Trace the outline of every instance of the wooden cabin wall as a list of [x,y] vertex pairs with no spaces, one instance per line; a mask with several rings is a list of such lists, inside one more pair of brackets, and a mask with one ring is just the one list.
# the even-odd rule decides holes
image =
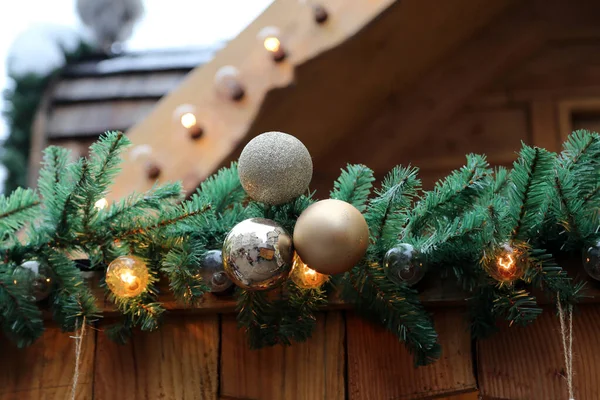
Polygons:
[[[455,400],[500,399],[557,400],[567,398],[557,316],[550,308],[528,328],[502,327],[498,334],[473,346],[463,307],[449,306],[431,309],[443,349],[442,359],[429,367],[413,369],[411,357],[400,343],[382,328],[343,310],[320,313],[314,338],[303,344],[250,351],[232,315],[170,315],[158,332],[137,334],[123,347],[108,341],[102,332],[104,324],[88,332],[84,341],[77,399],[85,399],[319,399],[383,400],[400,399],[443,398]],[[538,8],[543,2],[531,2],[536,7],[512,10],[488,25],[407,88],[391,92],[367,123],[348,131],[316,160],[315,184],[323,197],[346,162],[361,162],[373,167],[380,177],[396,164],[411,163],[422,168],[421,176],[427,188],[454,168],[462,166],[466,152],[485,153],[493,165],[511,165],[521,141],[559,151],[561,142],[573,128],[600,129],[600,30],[595,22],[585,25],[586,14],[593,20],[599,13],[582,11],[575,15],[557,7]],[[0,399],[68,399],[74,362],[74,340],[51,325],[42,339],[27,350],[16,350],[3,339],[0,345]],[[575,399],[600,399],[599,364],[596,356],[600,350],[600,306],[591,304],[580,307],[574,317]]]

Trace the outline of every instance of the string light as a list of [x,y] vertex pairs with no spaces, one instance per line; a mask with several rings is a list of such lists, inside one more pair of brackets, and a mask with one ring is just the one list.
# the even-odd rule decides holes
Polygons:
[[215,75],[215,84],[217,92],[221,95],[235,101],[239,101],[243,99],[245,95],[245,90],[241,83],[239,78],[240,74],[238,69],[233,66],[228,65],[220,68]]
[[296,252],[294,256],[293,269],[291,275],[291,280],[299,287],[305,289],[312,289],[317,288],[321,286],[328,280],[329,276],[318,272],[312,269],[306,264],[303,262]]
[[314,19],[317,24],[322,24],[327,21],[329,16],[327,11],[324,6],[318,3],[313,0],[300,0],[300,3],[312,7]]
[[524,274],[528,264],[527,259],[527,252],[525,248],[521,248],[517,246],[512,246],[508,244],[504,244],[499,248],[487,269],[489,274],[495,279],[500,282],[508,283],[520,279]]
[[202,127],[199,126],[196,115],[197,115],[195,107],[189,104],[183,104],[176,108],[174,112],[174,118],[188,133],[191,139],[197,140],[202,137],[204,132]]
[[95,202],[94,206],[97,210],[101,210],[107,207],[108,205],[108,201],[104,198],[102,198]]
[[138,258],[130,255],[131,256],[121,256],[112,261],[109,265],[106,272],[106,282],[109,288],[117,297],[128,298],[140,295],[146,288],[150,279],[148,270],[146,264]]
[[264,48],[272,55],[274,62],[279,62],[283,61],[286,57],[286,53],[281,42],[281,38],[280,30],[276,27],[271,26],[263,28],[259,33],[257,38],[262,41]]
[[129,153],[129,159],[133,162],[139,163],[143,163],[147,178],[151,180],[155,180],[160,176],[161,170],[159,166],[153,161],[151,159],[153,152],[153,150],[151,146],[147,144],[142,144],[132,148]]

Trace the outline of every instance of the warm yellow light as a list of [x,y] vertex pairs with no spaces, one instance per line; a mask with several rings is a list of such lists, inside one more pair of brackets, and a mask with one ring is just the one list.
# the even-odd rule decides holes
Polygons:
[[291,276],[292,281],[300,288],[309,289],[317,288],[324,284],[328,280],[329,276],[320,273],[312,269],[302,261],[298,254],[296,252],[294,259],[294,264]]
[[188,112],[184,114],[180,117],[181,123],[186,129],[189,129],[193,127],[198,123],[194,114],[190,112]]
[[120,275],[120,279],[124,282],[130,284],[137,278],[127,270]]
[[136,257],[131,256],[123,256],[119,257],[109,264],[106,273],[106,282],[111,291],[118,297],[134,297],[140,295],[146,288],[150,280],[149,272],[144,262]]
[[279,39],[278,38],[273,36],[269,36],[264,39],[264,46],[267,51],[274,53],[279,51],[280,47],[281,44]]
[[513,269],[515,265],[515,262],[513,257],[512,254],[507,254],[506,257],[500,257],[498,260],[498,265],[502,268],[507,271],[509,271]]
[[51,282],[51,279],[50,278],[46,278],[46,282],[49,282],[47,283]]
[[95,202],[94,207],[99,210],[106,208],[108,205],[108,201],[104,198],[102,198]]

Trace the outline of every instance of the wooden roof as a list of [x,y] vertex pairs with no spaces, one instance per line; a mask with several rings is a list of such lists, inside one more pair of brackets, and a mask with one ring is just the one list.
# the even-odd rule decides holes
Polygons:
[[149,114],[156,102],[166,94],[177,87],[190,70],[209,61],[213,56],[218,47],[206,49],[189,49],[147,52],[120,55],[112,58],[85,60],[69,65],[48,91],[50,104],[46,134],[49,139],[69,138],[85,136],[97,136],[107,130],[126,130]]

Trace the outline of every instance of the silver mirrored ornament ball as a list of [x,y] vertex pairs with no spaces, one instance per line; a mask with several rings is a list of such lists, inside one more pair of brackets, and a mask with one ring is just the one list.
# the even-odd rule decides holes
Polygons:
[[254,200],[273,205],[283,204],[298,197],[307,191],[312,178],[313,168],[312,159],[308,150],[301,141],[291,135],[280,132],[268,132],[260,135],[251,140],[244,148],[239,158],[238,171],[241,184],[248,195]]
[[228,276],[236,285],[248,290],[266,290],[277,286],[287,279],[292,269],[293,253],[292,238],[283,227],[271,220],[262,218],[251,218],[239,223],[232,229],[224,240],[223,251],[223,260],[224,268]]
[[223,292],[230,288],[233,284],[225,272],[223,267],[222,250],[209,250],[205,255],[201,264],[199,273],[204,284],[206,284],[210,289],[210,293],[218,293]]
[[425,275],[425,268],[418,258],[417,253],[412,245],[403,243],[389,250],[385,255],[383,265],[389,278],[394,282],[398,284],[404,283],[410,286],[414,285],[420,281]]
[[584,268],[591,278],[600,281],[600,242],[593,246],[592,246],[584,250],[583,257],[583,262]]

